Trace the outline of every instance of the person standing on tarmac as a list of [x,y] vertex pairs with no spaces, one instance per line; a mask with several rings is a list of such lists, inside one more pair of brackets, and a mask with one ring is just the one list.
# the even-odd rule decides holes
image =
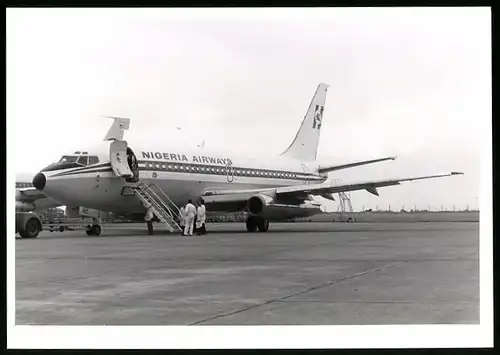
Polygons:
[[185,208],[183,205],[179,210],[179,225],[181,228],[181,232],[182,236],[184,234],[185,220],[186,219],[185,214]]
[[200,199],[199,204],[199,206],[197,210],[197,223],[198,231],[197,235],[207,234],[205,225],[206,219],[206,210],[203,199]]
[[184,232],[183,236],[188,236],[186,235],[192,236],[193,234],[193,230],[194,218],[196,214],[196,207],[192,204],[192,200],[190,198],[185,208],[185,214],[186,218]]
[[144,218],[147,224],[148,229],[148,233],[149,235],[153,235],[153,222],[154,214],[152,206],[150,203],[147,203],[143,204],[146,210],[145,216]]

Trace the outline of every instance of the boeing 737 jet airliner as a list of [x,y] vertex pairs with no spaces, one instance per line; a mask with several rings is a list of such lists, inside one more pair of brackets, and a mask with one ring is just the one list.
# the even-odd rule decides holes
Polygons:
[[166,142],[158,141],[148,146],[141,146],[122,141],[123,131],[129,127],[129,119],[116,118],[106,137],[102,147],[97,151],[89,153],[86,162],[63,160],[48,166],[34,177],[33,184],[38,190],[69,207],[81,206],[110,212],[145,215],[144,203],[137,196],[126,192],[130,186],[140,181],[152,181],[177,205],[184,205],[188,199],[203,196],[208,211],[248,211],[246,226],[249,232],[268,230],[269,222],[301,217],[322,213],[317,203],[313,202],[312,196],[331,198],[332,194],[344,191],[365,190],[378,196],[377,188],[400,184],[401,182],[454,175],[459,173],[438,174],[426,176],[335,184],[326,180],[329,172],[382,161],[396,159],[389,157],[341,165],[317,163],[316,159],[325,106],[328,85],[322,83],[318,86],[300,127],[292,143],[281,155],[273,157],[240,157],[229,151],[222,153],[210,153],[206,149],[190,151],[167,146]]

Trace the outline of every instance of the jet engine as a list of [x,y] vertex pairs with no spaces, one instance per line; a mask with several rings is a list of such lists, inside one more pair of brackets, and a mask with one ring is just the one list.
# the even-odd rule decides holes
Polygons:
[[16,201],[15,207],[17,212],[29,212],[35,210],[36,206],[32,203],[23,202],[19,201]]
[[251,214],[256,215],[269,220],[285,220],[291,218],[297,218],[310,216],[321,212],[320,207],[310,204],[295,204],[281,203],[274,198],[263,194],[255,195],[250,198],[247,203],[247,209]]
[[258,195],[252,196],[248,201],[248,211],[252,213],[253,214],[257,215],[261,214],[264,210],[267,205],[273,204],[274,200],[272,197],[265,195],[260,194]]

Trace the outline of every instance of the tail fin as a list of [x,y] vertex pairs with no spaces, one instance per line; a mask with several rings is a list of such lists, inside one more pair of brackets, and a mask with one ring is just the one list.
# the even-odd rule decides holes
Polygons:
[[323,113],[325,104],[328,85],[323,83],[320,83],[315,93],[300,127],[291,145],[280,155],[304,161],[314,161],[316,158],[322,122]]

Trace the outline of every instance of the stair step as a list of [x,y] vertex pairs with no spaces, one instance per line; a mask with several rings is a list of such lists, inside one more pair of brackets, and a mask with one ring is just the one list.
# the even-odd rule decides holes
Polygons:
[[[140,200],[151,204],[154,215],[163,223],[167,226],[168,230],[172,232],[181,229],[176,220],[178,208],[162,190],[155,184],[148,185],[143,182],[139,182],[134,187]],[[161,196],[162,195],[168,200],[164,200]],[[155,187],[157,191],[154,191]]]

